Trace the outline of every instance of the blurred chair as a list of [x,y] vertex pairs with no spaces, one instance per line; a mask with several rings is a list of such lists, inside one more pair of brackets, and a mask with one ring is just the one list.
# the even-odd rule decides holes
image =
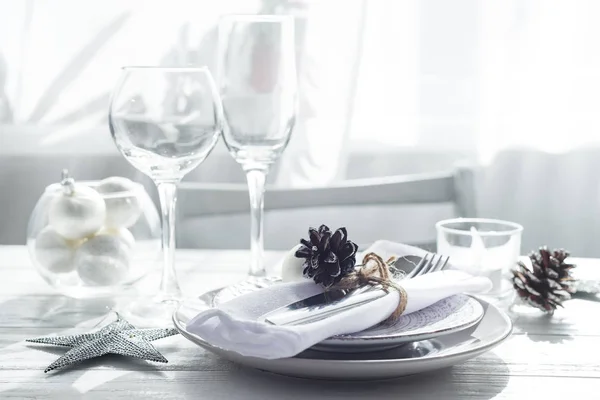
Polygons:
[[[348,227],[349,237],[363,248],[377,239],[395,240],[430,248],[435,242],[435,221],[455,216],[476,216],[474,181],[474,170],[468,167],[460,167],[450,172],[343,181],[327,187],[309,188],[293,188],[267,187],[265,199],[265,220],[264,224],[265,248],[277,250],[288,249],[295,245],[301,237],[305,237],[309,226],[329,225],[333,230],[340,226]],[[180,185],[178,211],[177,244],[179,248],[196,248],[249,249],[249,203],[247,186],[242,184],[186,183]]]

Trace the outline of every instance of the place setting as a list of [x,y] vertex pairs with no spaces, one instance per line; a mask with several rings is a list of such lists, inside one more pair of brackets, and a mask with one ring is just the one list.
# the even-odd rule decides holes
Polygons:
[[[280,374],[321,379],[376,379],[396,377],[448,367],[488,351],[508,338],[513,328],[509,317],[496,306],[477,295],[491,291],[493,284],[489,278],[471,275],[453,267],[450,257],[429,253],[414,247],[387,241],[378,241],[363,252],[357,252],[357,246],[351,241],[345,227],[333,231],[323,225],[309,230],[309,237],[290,250],[281,264],[283,278],[252,279],[208,292],[196,299],[183,301],[173,315],[174,326],[183,336],[202,347],[223,357],[244,365]],[[400,268],[410,263],[409,273]]]

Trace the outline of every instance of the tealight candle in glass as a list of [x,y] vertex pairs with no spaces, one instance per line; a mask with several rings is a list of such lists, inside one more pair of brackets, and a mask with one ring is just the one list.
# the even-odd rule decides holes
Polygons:
[[486,276],[493,282],[493,288],[486,295],[496,300],[506,299],[512,293],[511,284],[506,275],[515,265],[520,255],[522,226],[513,222],[492,219],[472,218],[459,218],[440,221],[436,224],[437,236],[437,252],[450,257],[450,262],[454,268],[462,270],[476,276]]

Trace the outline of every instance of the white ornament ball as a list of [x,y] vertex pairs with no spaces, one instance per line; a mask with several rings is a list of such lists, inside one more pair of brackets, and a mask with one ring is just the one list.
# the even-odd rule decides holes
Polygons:
[[129,270],[130,252],[131,251],[127,243],[119,236],[105,233],[103,234],[95,235],[80,246],[75,253],[74,262],[78,273],[83,282],[92,286],[107,286],[120,283],[127,275]]
[[300,258],[295,257],[295,252],[299,249],[301,245],[299,244],[293,248],[287,253],[282,262],[282,280],[285,282],[292,282],[301,281],[305,279],[303,276],[303,264],[305,260]]
[[110,235],[119,238],[127,246],[130,251],[135,247],[135,242],[136,244],[135,238],[131,232],[126,228],[107,228],[105,227],[98,232],[95,236],[104,235]]
[[136,190],[138,190],[138,185],[126,178],[120,177],[110,177],[101,181],[96,189],[99,193],[103,194],[106,205],[106,218],[105,225],[110,228],[129,227],[135,224],[141,215],[142,211]]
[[34,248],[35,252],[35,257],[39,264],[40,264],[49,271],[55,273],[67,273],[73,271],[75,267],[73,261],[75,244],[65,239],[60,235],[52,227],[48,226],[39,232],[35,240]]
[[83,185],[75,184],[71,193],[59,193],[52,200],[49,209],[49,225],[53,227],[60,235],[69,240],[77,240],[82,239],[95,233],[102,228],[106,215],[106,207],[103,198],[98,192],[93,189]]

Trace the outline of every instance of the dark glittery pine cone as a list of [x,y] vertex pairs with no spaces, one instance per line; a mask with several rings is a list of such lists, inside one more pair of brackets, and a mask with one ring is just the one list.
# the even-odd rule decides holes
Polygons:
[[543,246],[537,253],[531,253],[529,257],[531,261],[531,267],[526,266],[523,262],[518,262],[517,268],[513,272],[513,285],[520,297],[531,305],[549,313],[553,313],[558,306],[562,307],[562,302],[570,298],[574,290],[573,284],[574,280],[570,274],[575,265],[566,263],[565,260],[570,254],[563,250],[555,250],[551,252]]
[[317,283],[327,288],[338,282],[345,276],[354,270],[356,262],[356,253],[359,247],[354,243],[347,239],[347,232],[344,227],[337,229],[334,234],[326,225],[321,225],[318,230],[313,228],[309,228],[309,240],[301,239],[301,246],[294,255],[298,258],[304,258],[303,271],[304,276],[312,279]]

